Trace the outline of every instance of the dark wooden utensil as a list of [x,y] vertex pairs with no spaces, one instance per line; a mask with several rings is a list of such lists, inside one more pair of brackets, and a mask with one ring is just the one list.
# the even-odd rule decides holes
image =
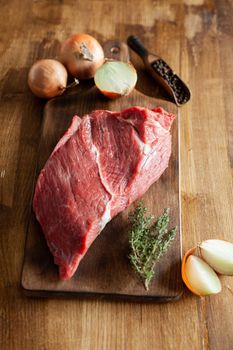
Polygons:
[[177,105],[180,106],[189,101],[191,97],[191,93],[189,89],[185,83],[181,79],[164,60],[160,57],[154,54],[149,52],[144,46],[138,37],[134,36],[128,36],[127,42],[131,49],[137,53],[142,59],[149,74],[157,81],[158,81],[174,100]]

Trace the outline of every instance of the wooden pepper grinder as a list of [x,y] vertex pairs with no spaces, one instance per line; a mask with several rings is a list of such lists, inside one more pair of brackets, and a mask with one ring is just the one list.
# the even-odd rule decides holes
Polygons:
[[162,86],[169,94],[175,101],[175,102],[179,107],[189,101],[191,96],[191,92],[187,86],[181,79],[170,67],[162,58],[148,51],[144,46],[138,37],[134,36],[129,36],[127,40],[129,47],[139,55],[142,59],[147,70],[152,77],[162,85]]

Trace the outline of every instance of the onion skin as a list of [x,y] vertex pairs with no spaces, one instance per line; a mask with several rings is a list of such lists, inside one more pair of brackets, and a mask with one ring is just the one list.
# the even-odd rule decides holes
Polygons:
[[183,259],[182,263],[182,267],[181,272],[183,281],[187,287],[190,291],[198,296],[202,296],[199,293],[194,290],[189,282],[189,281],[186,274],[186,266],[187,260],[189,256],[194,254],[195,253],[197,248],[195,247],[187,251]]
[[[90,35],[83,33],[75,34],[68,37],[63,43],[61,47],[60,58],[62,63],[66,66],[69,73],[74,77],[81,79],[89,79],[94,77],[96,71],[104,62],[104,53],[102,48],[98,41]],[[80,44],[84,44],[93,57],[92,56],[92,61],[81,57]]]
[[112,92],[107,91],[98,89],[102,94],[108,98],[113,100],[114,99],[121,97],[122,95],[118,93]]
[[41,98],[52,98],[62,94],[66,88],[67,82],[68,74],[66,69],[62,63],[56,60],[50,59],[44,59],[38,61],[34,63],[29,72],[28,77],[28,84],[32,92],[37,96]]

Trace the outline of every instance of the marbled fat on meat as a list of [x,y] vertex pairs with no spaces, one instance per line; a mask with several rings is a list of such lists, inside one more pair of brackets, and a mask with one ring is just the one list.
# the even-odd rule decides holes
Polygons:
[[169,130],[174,116],[161,108],[149,109],[137,107],[133,107],[121,112],[112,112],[104,110],[97,110],[81,118],[74,116],[70,127],[58,143],[41,172],[37,181],[33,202],[34,211],[43,231],[50,250],[54,257],[54,261],[59,267],[60,279],[71,279],[88,248],[104,227],[112,218],[145,193],[148,189],[161,175],[168,165],[171,152],[171,136]]

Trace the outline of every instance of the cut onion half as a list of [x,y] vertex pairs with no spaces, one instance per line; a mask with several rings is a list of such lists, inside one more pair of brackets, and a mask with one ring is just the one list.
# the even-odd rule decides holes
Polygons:
[[196,251],[196,247],[189,250],[186,254],[183,260],[182,267],[182,278],[187,287],[191,290],[191,292],[199,296],[205,296],[219,293],[221,290],[221,283],[217,275],[213,269],[203,260],[199,257],[192,254]]
[[229,242],[223,240],[215,239],[208,239],[210,240],[203,241],[199,246],[201,251],[201,255],[204,260],[217,272],[221,274],[228,275],[233,275],[233,244]]
[[131,63],[127,63],[119,61],[107,60],[97,71],[94,77],[95,84],[102,94],[108,97],[113,99],[119,97],[128,95],[132,91],[136,84],[137,80],[137,73],[135,69]]

